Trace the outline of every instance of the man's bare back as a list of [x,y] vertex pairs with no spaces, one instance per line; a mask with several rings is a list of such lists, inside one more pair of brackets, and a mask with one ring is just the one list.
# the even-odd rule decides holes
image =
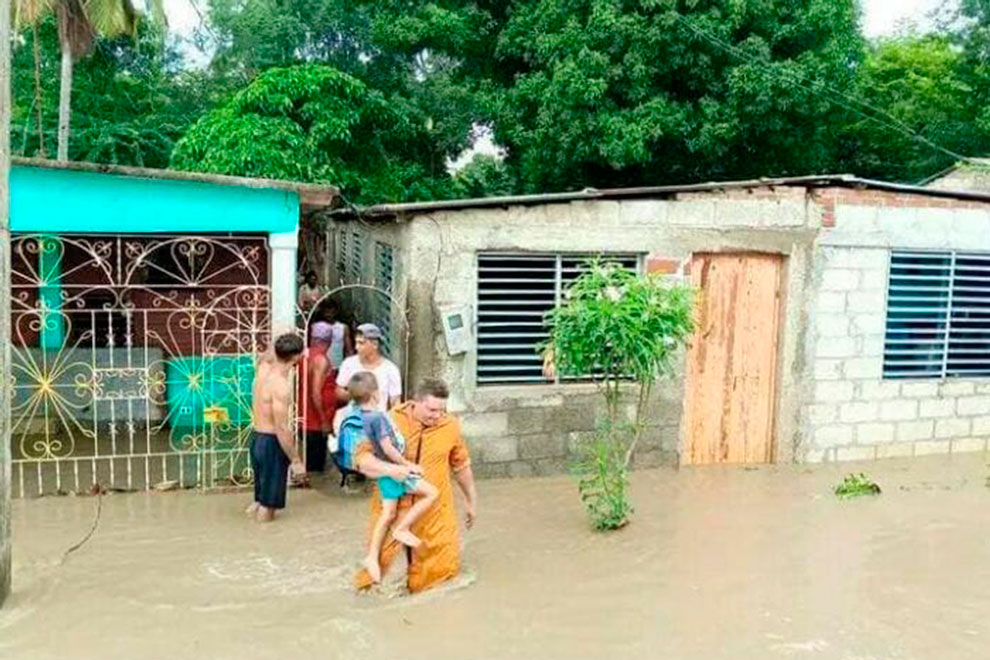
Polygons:
[[290,416],[292,394],[290,377],[303,353],[303,348],[300,338],[285,334],[276,341],[275,352],[264,355],[257,364],[252,392],[252,407],[254,431],[251,448],[252,467],[255,480],[255,498],[247,512],[262,521],[273,520],[275,510],[285,506],[285,487],[290,467],[297,477],[305,476],[305,470],[296,447]]
[[266,353],[259,361],[256,372],[253,388],[253,417],[254,427],[257,432],[277,435],[277,427],[274,412],[274,405],[276,397],[287,410],[290,402],[290,388],[287,376],[278,374],[275,365],[275,356]]

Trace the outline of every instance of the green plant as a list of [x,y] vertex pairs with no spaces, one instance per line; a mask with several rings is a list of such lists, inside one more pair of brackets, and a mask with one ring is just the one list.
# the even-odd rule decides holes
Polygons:
[[844,479],[842,483],[835,487],[834,491],[837,497],[841,499],[846,499],[870,495],[877,495],[881,493],[881,488],[864,474],[848,474]]
[[[631,508],[628,501],[628,472],[631,460],[645,430],[644,416],[654,386],[660,378],[673,372],[674,361],[693,330],[691,289],[657,276],[636,274],[618,264],[594,260],[587,264],[587,270],[565,291],[563,304],[550,312],[546,320],[551,336],[541,347],[548,376],[559,373],[565,376],[588,378],[597,384],[605,402],[605,414],[592,441],[579,447],[576,468],[580,493],[596,530],[615,529],[627,524]],[[624,414],[621,404],[627,395],[635,401],[631,423]]]
[[625,458],[626,444],[632,429],[627,425],[623,428],[613,429],[604,421],[596,430],[593,436],[579,447],[579,456],[574,466],[582,501],[587,510],[593,526],[598,532],[622,528],[630,521],[633,510],[628,494],[629,470]]
[[171,163],[173,168],[244,176],[276,178],[308,182],[328,182],[340,187],[348,198],[359,203],[405,201],[432,197],[450,181],[446,172],[439,178],[431,176],[429,158],[433,147],[426,120],[415,107],[377,91],[354,77],[328,66],[311,64],[269,69],[235,94],[227,103],[204,116],[176,144]]

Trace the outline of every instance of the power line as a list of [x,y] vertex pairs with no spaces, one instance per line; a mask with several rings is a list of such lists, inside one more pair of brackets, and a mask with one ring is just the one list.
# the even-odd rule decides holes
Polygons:
[[[828,99],[839,106],[856,113],[869,120],[896,131],[922,144],[952,157],[959,161],[970,162],[971,158],[948,149],[917,133],[892,114],[861,99],[852,96],[822,81],[815,81],[800,73],[788,71],[773,71],[778,74],[787,74],[791,81],[811,92],[817,93],[816,89],[804,82],[817,83],[834,94],[843,97],[860,106],[885,116],[892,121],[886,121],[880,117],[869,114],[857,108],[844,103],[833,96]],[[696,34],[731,55],[749,64],[769,69],[768,63],[758,61],[748,56],[740,49],[695,25],[680,13],[675,10],[672,12],[676,20]]]

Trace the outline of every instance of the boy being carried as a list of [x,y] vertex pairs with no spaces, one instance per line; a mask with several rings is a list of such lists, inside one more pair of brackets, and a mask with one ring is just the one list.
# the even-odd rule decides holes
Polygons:
[[370,443],[375,455],[381,460],[411,468],[412,472],[404,482],[386,476],[380,477],[377,481],[382,500],[382,511],[374,527],[368,555],[363,562],[374,582],[379,582],[381,578],[379,558],[386,534],[396,517],[399,498],[408,495],[420,496],[397,524],[392,534],[396,541],[412,548],[418,547],[422,541],[409,530],[438,499],[438,489],[421,477],[421,468],[404,457],[405,441],[388,419],[387,414],[377,409],[378,384],[374,374],[366,371],[354,375],[348,383],[349,407],[339,411],[336,426],[339,431],[342,418],[359,412],[363,421],[364,435]]

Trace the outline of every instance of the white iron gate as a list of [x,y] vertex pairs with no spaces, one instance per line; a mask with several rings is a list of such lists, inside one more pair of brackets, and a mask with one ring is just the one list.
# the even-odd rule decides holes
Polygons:
[[89,490],[94,484],[131,491],[160,485],[187,487],[245,483],[251,479],[248,454],[252,381],[256,360],[270,340],[270,298],[267,244],[264,237],[20,235],[12,239],[12,386],[11,432],[14,492],[22,496]]

